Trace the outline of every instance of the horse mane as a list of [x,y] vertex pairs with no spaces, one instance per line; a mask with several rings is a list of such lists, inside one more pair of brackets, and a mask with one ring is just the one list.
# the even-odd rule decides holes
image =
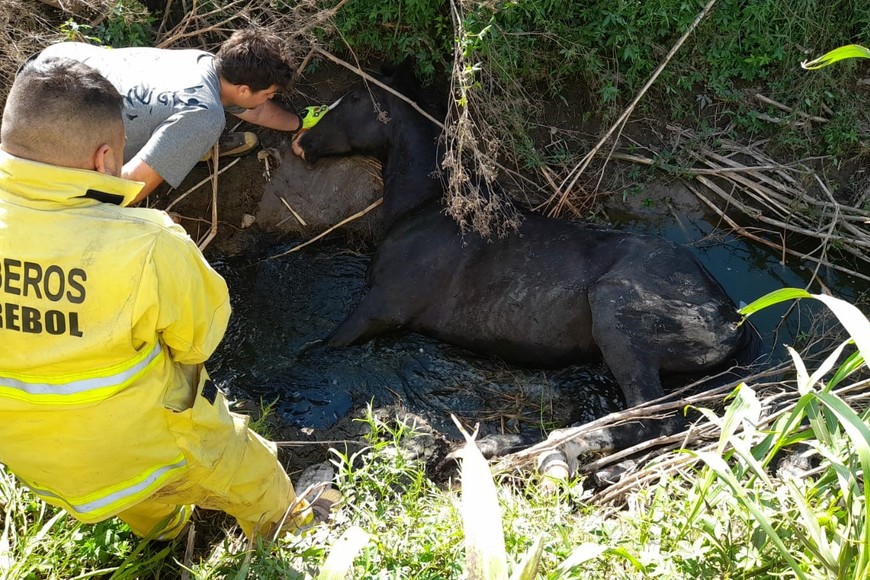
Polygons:
[[377,79],[414,102],[422,109],[437,119],[446,116],[448,96],[437,88],[424,86],[415,71],[415,60],[413,56],[409,56],[399,62],[385,62],[381,64],[379,74],[374,75]]

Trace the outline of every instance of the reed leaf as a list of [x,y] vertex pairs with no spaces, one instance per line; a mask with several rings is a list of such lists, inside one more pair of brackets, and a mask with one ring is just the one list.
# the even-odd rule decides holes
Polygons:
[[870,50],[860,45],[851,44],[836,48],[813,60],[809,61],[802,61],[801,68],[808,70],[816,70],[830,65],[841,60],[853,58],[870,58]]
[[475,443],[476,431],[470,435],[454,416],[454,421],[466,440],[465,445],[454,454],[461,459],[462,504],[461,509],[465,536],[466,562],[465,575],[470,580],[503,580],[508,577],[508,570],[503,531],[501,511],[498,501],[496,488],[488,464]]
[[345,580],[352,568],[354,560],[361,550],[369,543],[370,537],[368,533],[358,526],[352,526],[343,533],[334,544],[318,576],[318,580]]

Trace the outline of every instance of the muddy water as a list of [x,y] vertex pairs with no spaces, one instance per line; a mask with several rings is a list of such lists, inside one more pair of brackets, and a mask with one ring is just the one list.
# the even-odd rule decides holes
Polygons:
[[[321,245],[274,260],[247,263],[238,260],[218,261],[215,266],[228,279],[234,311],[228,334],[212,361],[212,376],[229,392],[239,397],[278,401],[277,412],[289,423],[301,428],[327,429],[352,409],[372,401],[376,407],[398,403],[427,419],[434,428],[445,433],[454,433],[450,412],[472,425],[480,420],[486,432],[522,432],[533,436],[544,428],[587,421],[620,407],[616,386],[604,367],[573,367],[552,371],[521,369],[410,333],[376,339],[368,344],[338,349],[307,345],[326,336],[351,310],[365,292],[364,276],[370,255],[351,252],[339,245]],[[265,255],[274,255],[290,246],[272,246]]]
[[[783,255],[774,249],[737,236],[728,229],[718,228],[715,217],[698,213],[695,208],[686,208],[684,196],[682,202],[657,211],[643,212],[625,208],[613,209],[608,213],[615,227],[636,232],[656,234],[688,247],[722,285],[735,304],[743,306],[772,291],[786,287],[804,288],[813,293],[822,293],[820,282],[835,296],[852,301],[866,295],[870,287],[865,283],[828,268],[817,268],[816,262]],[[801,301],[773,306],[752,315],[751,320],[761,334],[766,350],[772,361],[787,358],[786,345],[799,348],[806,333],[815,332],[812,326],[813,318],[826,310],[817,301]],[[679,185],[667,191],[679,198]],[[791,239],[788,246],[794,249],[796,241]]]

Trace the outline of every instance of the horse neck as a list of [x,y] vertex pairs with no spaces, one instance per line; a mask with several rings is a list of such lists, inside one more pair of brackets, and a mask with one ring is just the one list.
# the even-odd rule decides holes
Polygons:
[[388,153],[384,162],[382,172],[384,184],[384,199],[383,214],[384,224],[387,229],[394,223],[417,208],[443,195],[442,181],[435,175],[435,170],[440,164],[439,154],[436,141],[438,136],[437,132],[427,127],[411,136],[399,136],[391,141]]

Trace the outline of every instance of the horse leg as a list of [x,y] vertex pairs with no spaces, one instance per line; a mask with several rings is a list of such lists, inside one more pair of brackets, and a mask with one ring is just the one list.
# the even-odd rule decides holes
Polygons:
[[[630,408],[662,396],[663,391],[661,383],[658,356],[653,347],[645,338],[652,337],[653,329],[644,324],[643,301],[625,280],[600,283],[590,290],[589,297],[592,319],[592,333],[604,361],[620,386],[626,406]],[[587,435],[572,448],[572,453],[608,452],[627,448],[645,440],[676,432],[685,424],[679,416],[660,419],[638,419],[622,425],[600,429]]]
[[323,342],[328,346],[341,347],[364,343],[373,338],[390,330],[398,329],[401,325],[395,316],[395,312],[390,310],[390,305],[383,300],[378,299],[375,292],[370,291],[352,312]]

